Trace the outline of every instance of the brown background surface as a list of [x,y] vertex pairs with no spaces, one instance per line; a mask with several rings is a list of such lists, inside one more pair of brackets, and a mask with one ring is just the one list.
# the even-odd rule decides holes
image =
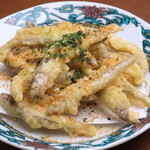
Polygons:
[[[150,23],[150,0],[91,0],[89,1],[96,2],[107,4],[121,8],[134,14],[138,16],[149,23]],[[0,0],[0,19],[15,12],[37,5],[45,3],[54,2],[54,0]],[[150,150],[150,129],[144,133],[130,141],[123,144],[119,146],[112,148],[112,150]],[[16,150],[18,149],[1,142],[0,143],[0,149],[3,150]],[[55,0],[58,1],[60,0]],[[85,1],[87,0],[83,0]]]

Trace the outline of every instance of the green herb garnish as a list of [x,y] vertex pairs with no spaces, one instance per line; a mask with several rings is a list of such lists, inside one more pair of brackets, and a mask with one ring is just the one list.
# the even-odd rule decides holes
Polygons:
[[78,79],[82,78],[86,75],[82,72],[80,71],[74,71],[74,74],[72,76],[68,76],[68,78],[73,82],[71,83],[76,83]]
[[[53,44],[47,44],[45,48],[45,49],[47,56],[46,63],[48,60],[48,59],[52,58],[56,59],[57,58],[64,59],[70,54],[66,52],[68,52],[72,50],[76,51],[77,50],[79,49],[75,49],[81,44],[82,44],[82,38],[85,38],[86,35],[81,31],[79,31],[75,33],[71,33],[63,35],[63,36],[62,40],[60,40],[56,42]],[[82,52],[84,50],[81,50],[81,54]]]
[[87,118],[83,118],[83,122],[86,122],[87,120]]

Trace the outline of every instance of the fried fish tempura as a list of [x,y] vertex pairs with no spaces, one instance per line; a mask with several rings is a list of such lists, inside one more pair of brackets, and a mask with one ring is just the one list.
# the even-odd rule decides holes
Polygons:
[[[92,73],[92,70],[97,67],[97,61],[96,60],[92,55],[91,56],[89,56],[89,55],[85,56],[83,57],[85,58],[76,58],[72,60],[72,62],[74,65],[75,66],[79,66],[77,67],[81,69],[79,70],[82,70],[83,73],[88,74]],[[91,58],[91,57],[92,56],[92,57],[93,58],[95,59],[92,59]]]
[[[56,41],[61,40],[64,34],[79,32],[77,31],[86,29],[82,25],[70,23],[71,22],[63,22],[56,25],[43,27],[25,28],[19,30],[14,38],[1,47],[0,48],[0,59],[1,63],[6,57],[9,51],[16,47],[22,46],[24,45],[33,46],[44,45],[48,43],[53,43]],[[108,27],[104,28],[104,32],[117,32],[117,30],[121,30],[121,28],[114,24],[113,25]]]
[[45,93],[47,89],[51,87],[54,83],[55,79],[61,74],[64,72],[68,71],[68,66],[66,64],[58,62],[57,60],[53,59],[50,60],[50,61],[46,63],[44,62],[42,63],[42,67],[39,66],[35,72],[33,79],[33,83],[31,84],[30,95],[32,98],[37,96],[41,96]]
[[119,84],[123,86],[124,87],[124,91],[126,91],[128,93],[132,95],[138,100],[142,102],[146,103],[145,106],[150,107],[150,98],[149,97],[145,95],[141,92],[129,82],[127,80],[125,77],[121,76],[120,79],[120,80]]
[[112,35],[110,35],[105,43],[107,45],[112,48],[113,48],[118,51],[130,53],[128,54],[136,54],[138,53],[140,57],[138,62],[144,74],[148,72],[148,65],[146,55],[142,50],[135,45],[120,38],[116,36]]
[[[110,33],[114,32],[113,28],[117,29],[118,28],[114,25],[108,25],[110,26],[100,28],[99,30],[94,29],[92,30],[86,29],[84,28],[77,32],[72,34],[67,34],[59,41],[52,45],[48,51],[48,53],[35,73],[33,82],[31,88],[30,93],[31,97],[38,96],[42,96],[46,91],[49,88],[54,84],[54,81],[61,72],[61,68],[62,64],[68,63],[72,59],[75,57],[81,57],[84,61],[86,64],[87,59],[84,60],[84,57],[82,56],[82,52],[85,56],[85,53],[91,56],[92,57],[88,57],[91,62],[96,59],[94,59],[87,50],[92,44],[100,42],[104,40]],[[54,65],[56,69],[49,69],[54,67]],[[119,26],[118,30],[120,30]],[[111,31],[110,28],[113,29]],[[88,66],[88,62],[87,65],[85,66]]]
[[137,85],[139,85],[143,83],[144,81],[145,83],[145,77],[146,73],[145,75],[146,72],[144,73],[140,67],[137,63],[134,63],[134,64],[130,66],[125,70],[124,75],[130,83],[136,86]]
[[16,47],[19,47],[21,45],[20,42],[19,43],[17,39],[13,39],[9,41],[7,43],[1,47],[0,48],[0,62],[3,62],[5,59],[7,55],[11,50],[12,49]]
[[[121,61],[125,60],[127,57],[127,55],[119,52],[106,46],[102,43],[100,43],[95,45],[90,48],[91,49],[91,53],[95,56],[98,61],[100,66],[105,65],[108,67],[110,67],[120,62]],[[128,81],[134,85],[140,85],[143,81],[144,83],[145,78],[145,74],[141,68],[138,64],[138,59],[137,62],[132,65],[129,66],[124,72],[124,74]],[[135,52],[137,53],[140,51]]]
[[67,22],[63,22],[56,25],[42,27],[38,27],[31,24],[27,26],[32,28],[26,28],[19,30],[14,38],[0,48],[0,59],[10,70],[16,74],[13,78],[11,82],[10,88],[12,96],[5,94],[1,94],[0,99],[1,106],[8,111],[17,115],[33,128],[61,129],[62,128],[72,136],[94,136],[96,133],[96,127],[79,122],[69,117],[69,114],[76,115],[81,101],[93,101],[93,99],[98,98],[105,106],[122,119],[128,122],[138,122],[138,113],[131,111],[131,106],[137,104],[143,105],[140,107],[150,107],[150,98],[141,93],[134,85],[139,85],[145,81],[145,75],[148,71],[148,64],[145,54],[136,46],[111,34],[120,31],[122,28],[114,24],[98,28],[89,28],[79,24],[75,24]]
[[[61,93],[55,96],[53,101],[52,103],[47,110],[49,114],[57,113],[58,114],[66,113],[70,113],[74,115],[78,112],[78,107],[80,104],[80,100],[84,97],[94,94],[106,86],[121,74],[127,67],[135,62],[137,56],[133,56],[135,57],[131,57],[125,61],[122,62],[116,65],[113,69],[111,68],[107,69],[102,67],[98,70],[97,71],[93,71],[90,75],[89,77],[85,77],[77,81],[76,83],[66,87]],[[92,79],[90,79],[90,77],[91,75]],[[106,75],[107,74],[109,75]]]
[[[42,127],[50,129],[60,129],[62,128],[72,136],[94,136],[96,133],[96,129],[94,126],[85,124],[75,120],[71,118],[64,115],[50,115],[50,116],[45,112],[46,108],[44,108],[39,104],[38,103],[36,104],[32,103],[33,101],[27,98],[20,102],[16,103],[13,98],[9,95],[5,94],[1,94],[0,101],[1,106],[9,112],[19,116],[19,117],[23,118],[23,120],[33,128],[42,128]],[[45,102],[46,104],[46,101]]]
[[36,68],[36,65],[31,65],[33,66],[30,66],[26,68],[19,72],[19,74],[18,74],[12,78],[10,85],[10,91],[12,95],[12,96],[16,102],[22,101],[23,97],[23,96],[28,90],[31,84],[33,76],[33,74]]
[[25,46],[21,47],[19,47],[14,49],[9,52],[5,60],[4,59],[4,63],[8,69],[9,69],[13,72],[17,74],[18,73],[23,69],[24,69],[29,66],[34,64],[34,63],[38,65],[39,65],[39,64],[43,58],[44,56],[42,49],[39,50],[38,48],[32,48]]
[[138,120],[138,115],[130,110],[131,105],[130,102],[127,97],[125,93],[124,93],[122,88],[118,86],[116,86],[112,84],[113,85],[110,85],[99,92],[99,96],[98,97],[99,101],[103,104],[114,113],[118,115],[121,119],[126,121],[129,122],[137,122]]
[[17,47],[26,45],[31,46],[35,46],[49,44],[62,39],[63,34],[72,33],[76,32],[82,29],[84,30],[82,25],[73,24],[68,22],[64,22],[53,26],[40,27],[30,28],[25,28],[18,30],[15,37],[3,46],[0,49],[0,61],[2,62],[6,57],[9,51]]
[[122,74],[121,76],[110,85],[105,88],[99,92],[98,97],[101,102],[108,108],[122,119],[128,122],[137,122],[138,120],[138,114],[135,112],[131,111],[130,106],[131,108],[131,104],[138,107],[150,107],[150,98],[142,93],[127,80]]

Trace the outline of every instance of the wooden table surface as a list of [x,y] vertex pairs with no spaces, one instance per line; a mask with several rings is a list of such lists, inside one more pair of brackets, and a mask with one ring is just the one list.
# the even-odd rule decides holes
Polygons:
[[[149,23],[150,23],[150,1],[148,0],[92,0],[90,1],[97,2],[107,4],[121,8],[130,12],[138,16]],[[19,11],[23,9],[37,5],[45,3],[54,2],[53,0],[0,0],[0,19],[17,11]],[[150,129],[144,133],[134,139],[127,142],[119,146],[112,148],[112,150],[150,150]],[[0,142],[0,149],[5,150],[17,150],[17,148],[15,148],[2,142]],[[58,1],[60,0],[55,0]],[[85,1],[87,0],[83,0]]]

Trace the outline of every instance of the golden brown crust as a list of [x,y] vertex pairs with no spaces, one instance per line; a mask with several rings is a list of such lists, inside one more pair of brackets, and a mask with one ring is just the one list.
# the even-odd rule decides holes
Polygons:
[[74,119],[64,115],[53,115],[49,116],[45,111],[45,107],[44,109],[40,104],[37,103],[35,104],[34,105],[32,100],[30,100],[26,97],[23,101],[16,103],[15,102],[11,96],[6,94],[1,94],[0,100],[0,104],[11,113],[15,114],[24,119],[25,122],[29,124],[32,128],[42,128],[42,127],[50,129],[60,129],[62,128],[72,136],[94,136],[96,133],[96,129],[94,126],[88,125],[84,123],[74,120]]
[[[138,101],[142,102],[143,106],[149,106],[150,102],[149,98],[139,92],[137,88],[133,86],[143,83],[145,75],[148,69],[146,57],[142,51],[134,45],[109,34],[122,30],[117,25],[113,24],[95,29],[86,27],[82,25],[64,22],[53,26],[26,28],[19,30],[14,38],[0,48],[1,59],[16,75],[11,82],[11,93],[13,98],[8,95],[2,94],[0,100],[1,105],[8,110],[13,111],[17,114],[33,128],[39,128],[44,127],[50,129],[56,129],[63,128],[72,136],[94,136],[96,132],[96,127],[79,122],[65,115],[66,113],[70,113],[74,115],[78,112],[78,107],[81,100],[93,100],[97,92],[104,91],[99,95],[99,99],[102,100],[105,105],[122,119],[128,122],[138,121],[137,114],[131,111],[130,108],[134,101],[130,102],[130,98],[136,97]],[[141,56],[140,61],[138,55]]]

